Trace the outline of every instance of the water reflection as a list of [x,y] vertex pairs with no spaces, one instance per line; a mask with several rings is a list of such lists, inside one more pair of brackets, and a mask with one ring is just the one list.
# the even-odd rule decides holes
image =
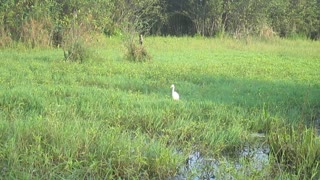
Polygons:
[[186,161],[186,166],[181,168],[181,173],[173,178],[175,180],[183,180],[187,179],[198,180],[205,180],[228,179],[237,179],[231,175],[235,172],[242,173],[246,175],[250,175],[251,173],[260,172],[267,168],[269,164],[269,154],[270,150],[269,146],[265,144],[258,143],[254,145],[246,144],[241,150],[235,153],[231,156],[226,156],[218,159],[205,157],[198,151],[191,153]]

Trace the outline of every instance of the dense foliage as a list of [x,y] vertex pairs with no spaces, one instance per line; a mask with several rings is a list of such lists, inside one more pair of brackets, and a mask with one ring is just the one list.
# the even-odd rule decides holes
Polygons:
[[93,32],[98,31],[103,32],[109,35],[122,33],[128,29],[138,31],[146,34],[161,35],[193,35],[197,34],[207,36],[215,36],[221,34],[228,34],[237,37],[244,37],[250,35],[270,36],[277,35],[284,37],[302,36],[314,39],[319,39],[320,33],[320,0],[272,0],[268,1],[260,0],[152,0],[92,0],[82,1],[72,0],[68,1],[56,0],[1,0],[0,7],[0,27],[1,41],[0,45],[5,45],[13,41],[21,41],[32,46],[38,45],[45,46],[59,45],[62,41],[65,32],[76,22],[85,32]]

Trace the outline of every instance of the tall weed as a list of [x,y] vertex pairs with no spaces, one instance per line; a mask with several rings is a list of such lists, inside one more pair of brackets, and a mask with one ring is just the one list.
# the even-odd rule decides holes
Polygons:
[[287,171],[298,177],[298,178],[317,179],[320,177],[320,140],[316,133],[312,129],[308,129],[305,125],[301,125],[298,127],[287,125],[280,125],[278,124],[273,127],[268,137],[272,155],[274,156],[276,161],[275,168],[279,166],[280,171],[282,169]]
[[20,36],[23,43],[24,43],[29,47],[33,47],[31,48],[38,47],[50,47],[52,44],[51,30],[53,26],[53,25],[50,20],[46,19],[37,20],[32,18],[29,20],[24,22],[24,23],[21,30],[21,36]]
[[6,48],[4,47],[10,47],[12,45],[13,41],[11,37],[10,36],[9,32],[4,29],[4,26],[1,26],[0,29],[0,45],[1,49],[2,47]]

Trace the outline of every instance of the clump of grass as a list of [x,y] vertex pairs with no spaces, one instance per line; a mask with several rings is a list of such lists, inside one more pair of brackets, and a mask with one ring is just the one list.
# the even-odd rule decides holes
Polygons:
[[[271,152],[275,159],[276,163],[276,167],[280,167],[275,171],[280,171],[284,170],[290,173],[294,176],[300,179],[308,177],[307,179],[318,179],[320,176],[320,139],[312,129],[309,129],[301,125],[298,127],[287,125],[280,125],[278,124],[273,127],[268,137],[270,146]],[[279,174],[283,174],[281,171]]]
[[150,55],[147,51],[144,45],[136,43],[133,38],[131,38],[124,42],[126,43],[124,44],[126,49],[125,56],[126,59],[133,62],[146,62],[151,60],[151,56]]
[[91,40],[90,35],[85,31],[87,31],[86,27],[82,24],[79,24],[76,19],[77,19],[77,15],[75,13],[72,22],[69,27],[64,30],[62,37],[62,46],[64,53],[65,60],[69,60],[75,62],[82,62],[89,57],[89,53],[88,40]]
[[129,178],[146,179],[151,179],[155,177],[161,179],[165,179],[177,173],[176,167],[182,162],[182,156],[176,153],[174,149],[166,146],[160,142],[153,140],[138,132],[126,132],[119,128],[106,126],[102,123],[83,122],[75,120],[71,120],[64,122],[57,120],[53,115],[52,119],[40,119],[20,120],[12,123],[8,122],[1,122],[0,125],[1,134],[0,139],[2,146],[0,146],[0,153],[5,159],[0,159],[0,164],[2,176],[20,179],[24,177],[28,178],[43,178],[54,179],[58,177],[63,178],[79,179],[97,177],[104,177],[108,179],[125,179]]
[[68,60],[76,62],[76,61],[81,62],[89,57],[89,51],[87,47],[85,47],[84,43],[80,40],[75,40],[68,43],[67,44],[64,48],[64,56],[65,60]]

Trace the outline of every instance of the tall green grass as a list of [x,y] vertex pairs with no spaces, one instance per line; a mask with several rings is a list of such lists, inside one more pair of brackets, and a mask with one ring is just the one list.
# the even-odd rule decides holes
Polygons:
[[[311,124],[320,114],[320,63],[320,42],[278,39],[260,41],[253,38],[249,43],[230,39],[216,39],[161,37],[153,37],[145,38],[145,45],[153,58],[153,62],[136,63],[125,60],[125,49],[120,40],[114,37],[102,39],[90,49],[93,55],[81,64],[63,61],[63,51],[59,49],[1,49],[0,54],[0,170],[3,177],[11,179],[50,178],[90,178],[97,177],[109,179],[113,178],[166,179],[177,175],[191,152],[198,151],[204,156],[222,158],[226,154],[238,151],[247,143],[254,143],[254,139],[250,138],[252,133],[265,133],[270,147],[270,166],[257,173],[250,173],[249,178],[271,175],[275,178],[319,178],[319,137]],[[170,86],[173,82],[181,97],[179,102],[172,101],[170,95]],[[224,167],[228,173],[234,177],[244,177],[245,172]]]

